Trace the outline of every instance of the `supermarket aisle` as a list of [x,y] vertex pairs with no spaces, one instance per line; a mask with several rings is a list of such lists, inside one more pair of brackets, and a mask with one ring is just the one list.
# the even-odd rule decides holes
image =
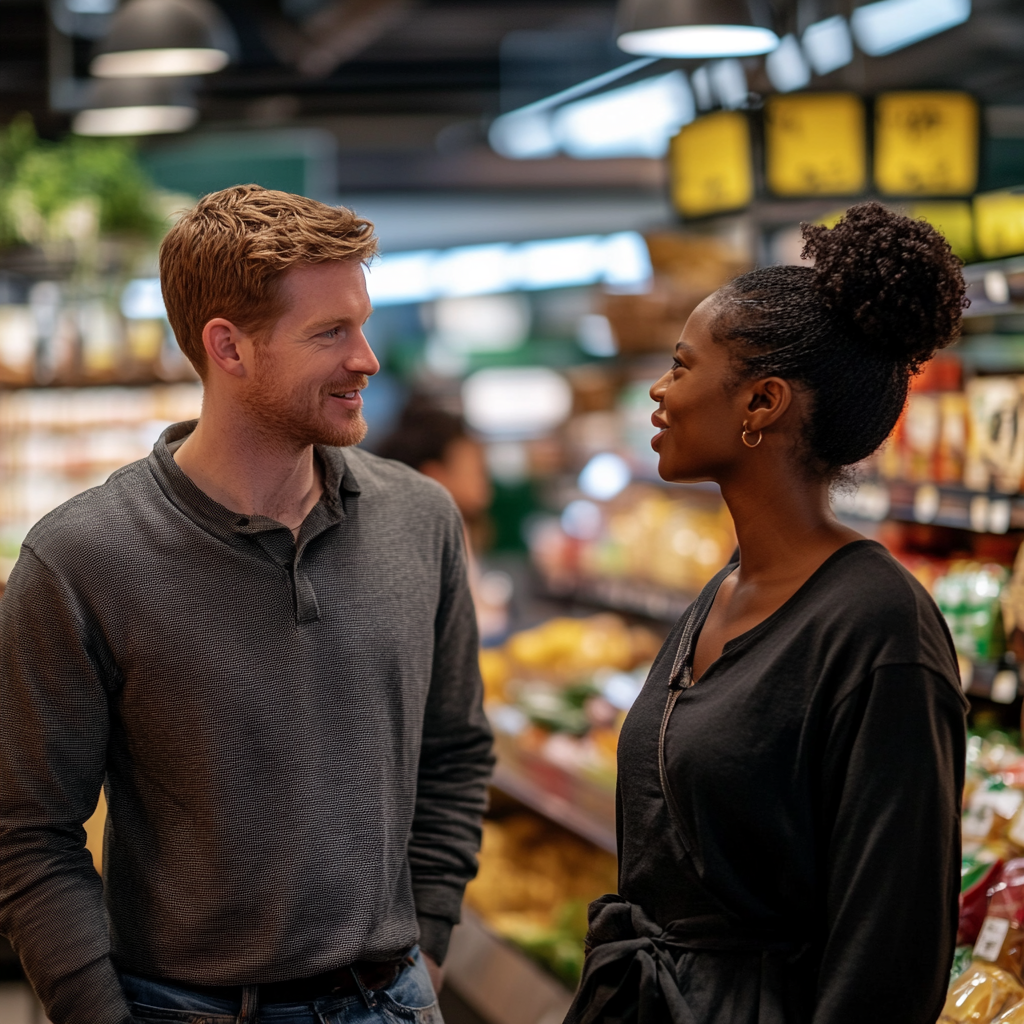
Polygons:
[[47,1024],[41,1007],[28,985],[22,982],[0,982],[0,1024]]

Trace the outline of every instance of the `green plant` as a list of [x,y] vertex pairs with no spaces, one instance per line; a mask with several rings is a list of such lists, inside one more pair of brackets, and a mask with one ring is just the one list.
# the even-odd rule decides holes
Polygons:
[[81,240],[85,234],[128,234],[157,239],[164,225],[155,202],[154,189],[136,158],[133,144],[125,140],[88,138],[71,135],[56,143],[39,138],[29,114],[20,114],[0,132],[0,244],[39,243],[56,239]]

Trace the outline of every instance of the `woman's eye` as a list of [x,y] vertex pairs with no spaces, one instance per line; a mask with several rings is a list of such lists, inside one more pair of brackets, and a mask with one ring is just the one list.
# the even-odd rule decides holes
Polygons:
[[676,358],[673,358],[671,368],[674,372],[674,370],[683,368],[683,364]]

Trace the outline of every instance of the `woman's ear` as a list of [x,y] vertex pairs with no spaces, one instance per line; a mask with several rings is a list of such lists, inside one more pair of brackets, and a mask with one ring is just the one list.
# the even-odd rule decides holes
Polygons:
[[747,407],[748,417],[747,422],[749,431],[756,432],[762,430],[777,422],[786,412],[792,403],[793,397],[792,387],[787,380],[777,377],[770,377],[753,383],[751,394]]

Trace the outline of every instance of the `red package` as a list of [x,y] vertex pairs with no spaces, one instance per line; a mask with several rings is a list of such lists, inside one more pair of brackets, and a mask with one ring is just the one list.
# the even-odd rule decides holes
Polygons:
[[984,871],[959,897],[959,921],[957,937],[957,945],[974,945],[986,916],[988,908],[989,890],[997,880],[1004,864],[1000,859],[986,867]]

